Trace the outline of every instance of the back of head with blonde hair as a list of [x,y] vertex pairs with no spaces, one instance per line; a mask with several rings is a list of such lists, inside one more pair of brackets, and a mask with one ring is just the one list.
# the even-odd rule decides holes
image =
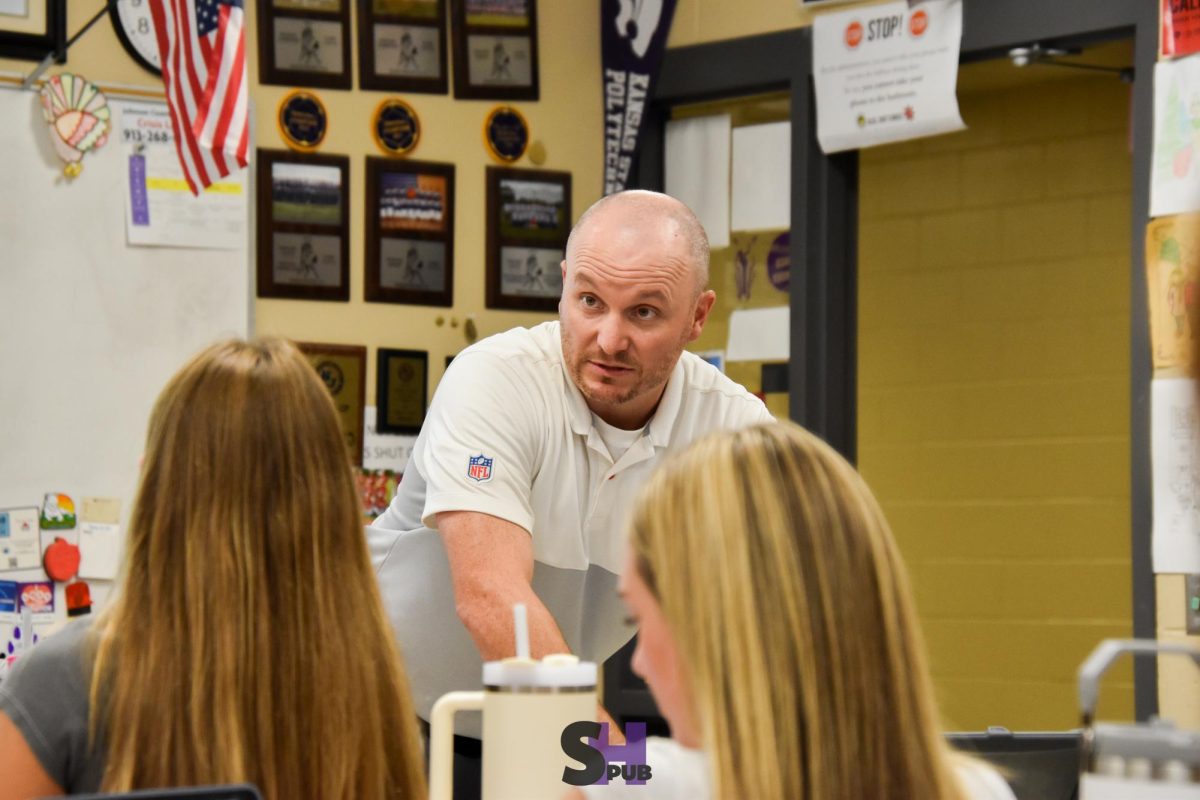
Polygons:
[[266,798],[416,798],[425,796],[418,731],[405,676],[382,606],[367,551],[356,489],[331,398],[309,364],[293,345],[276,338],[253,342],[229,341],[209,347],[176,373],[158,398],[151,417],[139,490],[131,520],[121,588],[93,630],[97,652],[91,688],[92,737],[106,752],[104,791],[248,781],[258,785]]
[[830,447],[792,423],[776,423],[712,435],[701,440],[658,472],[642,493],[633,515],[630,540],[638,571],[659,602],[685,665],[702,747],[709,753],[716,796],[724,800],[841,800],[849,798],[947,800],[960,798],[949,753],[941,737],[918,625],[904,568],[882,512],[859,474]]

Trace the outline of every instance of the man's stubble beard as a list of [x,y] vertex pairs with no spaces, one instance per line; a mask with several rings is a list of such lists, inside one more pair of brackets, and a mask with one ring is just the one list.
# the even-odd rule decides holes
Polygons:
[[[565,326],[562,329],[562,342],[564,357],[568,358],[568,370],[575,385],[587,400],[616,405],[623,405],[666,383],[688,342],[687,330],[680,337],[677,354],[663,368],[648,376],[643,373],[641,365],[630,363],[621,358],[609,359],[604,360],[631,367],[637,371],[639,377],[628,390],[617,396],[601,395],[592,391],[585,381],[583,375],[584,364],[590,359],[575,354],[570,337]],[[612,385],[610,379],[601,377],[602,385]]]

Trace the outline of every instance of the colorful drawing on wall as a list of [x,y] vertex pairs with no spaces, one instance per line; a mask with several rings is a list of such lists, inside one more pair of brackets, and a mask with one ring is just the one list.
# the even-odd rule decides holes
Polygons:
[[40,528],[45,529],[73,529],[76,524],[75,504],[68,495],[57,493],[47,493],[44,498],[44,502],[40,518]]
[[386,511],[391,501],[395,497],[397,489],[402,478],[402,474],[389,470],[372,470],[358,469],[356,473],[356,480],[362,504],[363,516],[372,519]]
[[1196,321],[1200,274],[1200,213],[1186,216],[1167,217],[1152,221],[1147,227],[1146,250],[1147,282],[1149,293],[1151,333],[1154,369],[1190,369],[1197,335]]
[[1160,61],[1155,68],[1154,148],[1151,179],[1151,217],[1200,211],[1200,58],[1187,58],[1170,61]]
[[110,113],[106,96],[93,84],[80,76],[64,73],[48,79],[41,89],[43,116],[50,129],[51,141],[57,154],[65,161],[64,173],[69,179],[78,176],[82,170],[82,158],[86,152],[102,146],[106,141],[111,126]]

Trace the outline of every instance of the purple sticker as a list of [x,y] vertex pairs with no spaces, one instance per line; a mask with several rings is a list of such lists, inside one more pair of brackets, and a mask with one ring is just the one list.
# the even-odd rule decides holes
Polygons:
[[129,168],[130,172],[131,206],[133,225],[140,226],[149,226],[150,222],[146,181],[146,174],[145,157],[141,155],[132,155],[130,159]]
[[767,258],[767,269],[770,282],[776,289],[787,292],[790,284],[790,232],[784,232],[775,239],[770,248]]

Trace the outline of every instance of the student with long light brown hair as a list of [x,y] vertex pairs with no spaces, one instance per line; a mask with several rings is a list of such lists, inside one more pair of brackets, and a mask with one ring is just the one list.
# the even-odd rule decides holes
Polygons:
[[32,648],[0,687],[0,798],[241,782],[255,783],[267,800],[414,800],[426,796],[418,731],[404,670],[383,611],[365,543],[357,494],[331,397],[296,347],[280,339],[220,342],[199,354],[172,378],[157,400],[150,421],[140,485],[129,528],[123,576],[115,598],[93,623],[74,624]]
[[646,679],[671,728],[674,742],[651,740],[647,760],[654,774],[647,786],[587,787],[586,797],[672,798],[738,800],[1012,800],[1010,789],[992,769],[952,753],[942,738],[920,631],[905,570],[884,516],[864,481],[842,457],[814,436],[791,423],[774,423],[706,436],[657,472],[642,492],[633,513],[621,593],[641,629],[632,667]]

